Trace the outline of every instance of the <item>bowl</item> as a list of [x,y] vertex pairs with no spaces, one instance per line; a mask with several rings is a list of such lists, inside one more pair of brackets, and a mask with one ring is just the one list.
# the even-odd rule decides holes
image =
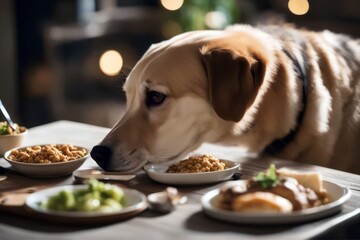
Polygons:
[[10,135],[11,134],[5,135],[0,135],[0,156],[3,156],[5,152],[11,149],[21,146],[26,138],[28,133],[28,129],[23,132],[18,134]]
[[[48,178],[65,176],[71,174],[82,165],[89,156],[90,150],[84,147],[76,146],[73,146],[79,149],[85,149],[87,153],[83,157],[65,162],[45,163],[30,163],[20,162],[9,159],[9,155],[11,154],[13,150],[21,150],[30,147],[35,147],[33,146],[28,146],[24,147],[20,147],[9,150],[4,154],[4,159],[12,166],[14,170],[21,174],[29,177],[44,178]],[[49,144],[45,144],[43,145],[35,145],[38,146],[45,146]],[[55,144],[58,145],[60,144]]]
[[240,167],[240,163],[228,160],[223,159],[219,159],[220,161],[225,163],[229,168],[219,171],[204,172],[194,173],[167,173],[166,171],[170,165],[180,162],[182,160],[175,160],[167,162],[161,163],[154,163],[145,165],[144,168],[145,171],[152,180],[165,184],[178,185],[196,185],[211,184],[227,180],[231,178],[235,174],[239,171]]

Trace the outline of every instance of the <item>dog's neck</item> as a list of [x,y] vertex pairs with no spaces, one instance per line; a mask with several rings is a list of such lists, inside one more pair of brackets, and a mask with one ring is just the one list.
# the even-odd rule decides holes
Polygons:
[[297,123],[294,129],[291,130],[284,138],[276,139],[268,145],[266,147],[263,151],[263,154],[270,155],[274,155],[280,153],[289,143],[293,141],[298,132],[303,121],[304,116],[307,103],[308,89],[307,67],[305,61],[302,61],[302,65],[295,56],[285,49],[282,50],[287,56],[293,62],[294,70],[298,77],[301,81],[302,89],[302,101],[303,105],[302,109],[299,113],[297,119]]

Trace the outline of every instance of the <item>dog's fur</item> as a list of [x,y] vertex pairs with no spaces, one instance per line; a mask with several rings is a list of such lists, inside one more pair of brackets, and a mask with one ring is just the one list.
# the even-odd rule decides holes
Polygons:
[[[299,124],[295,137],[276,157],[360,173],[360,41],[328,31],[316,32],[295,29],[291,27],[268,27],[256,28],[245,25],[235,25],[223,31],[198,31],[185,33],[163,42],[151,46],[131,72],[124,86],[127,98],[127,110],[124,116],[113,128],[100,144],[112,148],[112,157],[106,169],[118,171],[130,171],[138,169],[147,162],[161,162],[182,158],[205,142],[228,144],[236,144],[252,152],[260,153],[273,141],[285,136]],[[285,53],[284,49],[294,57],[299,64],[306,67],[307,88],[308,94],[303,96],[303,86],[294,66],[294,61]],[[166,100],[159,106],[147,107],[145,98],[149,91],[155,91],[166,94]],[[298,122],[298,115],[304,108],[304,119]],[[307,99],[305,107],[303,98]]]

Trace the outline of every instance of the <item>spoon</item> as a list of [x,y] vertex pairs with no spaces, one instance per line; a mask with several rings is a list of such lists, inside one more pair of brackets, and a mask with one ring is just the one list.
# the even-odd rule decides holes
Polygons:
[[8,124],[15,132],[16,130],[16,128],[8,113],[3,104],[1,100],[0,101],[0,109]]

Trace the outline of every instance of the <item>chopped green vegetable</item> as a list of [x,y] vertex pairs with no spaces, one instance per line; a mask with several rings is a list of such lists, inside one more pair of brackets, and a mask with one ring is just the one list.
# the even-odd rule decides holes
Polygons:
[[19,126],[19,125],[15,123],[14,126],[16,130],[14,130],[10,127],[6,121],[2,122],[0,122],[0,135],[14,135],[19,134],[25,131],[26,129],[25,127]]
[[95,179],[90,179],[88,183],[88,188],[86,189],[72,191],[68,190],[64,190],[53,196],[45,200],[40,203],[40,207],[44,209],[48,209],[64,211],[83,211],[87,212],[91,211],[110,212],[121,210],[125,204],[125,195],[122,189],[114,185],[110,184],[106,184]]
[[271,164],[269,168],[264,172],[260,172],[254,177],[254,181],[257,182],[259,182],[262,187],[265,188],[275,187],[279,182],[280,180],[276,172],[276,168],[274,164]]
[[4,124],[5,125],[1,125],[0,128],[0,135],[5,135],[9,134],[8,127],[8,126]]

